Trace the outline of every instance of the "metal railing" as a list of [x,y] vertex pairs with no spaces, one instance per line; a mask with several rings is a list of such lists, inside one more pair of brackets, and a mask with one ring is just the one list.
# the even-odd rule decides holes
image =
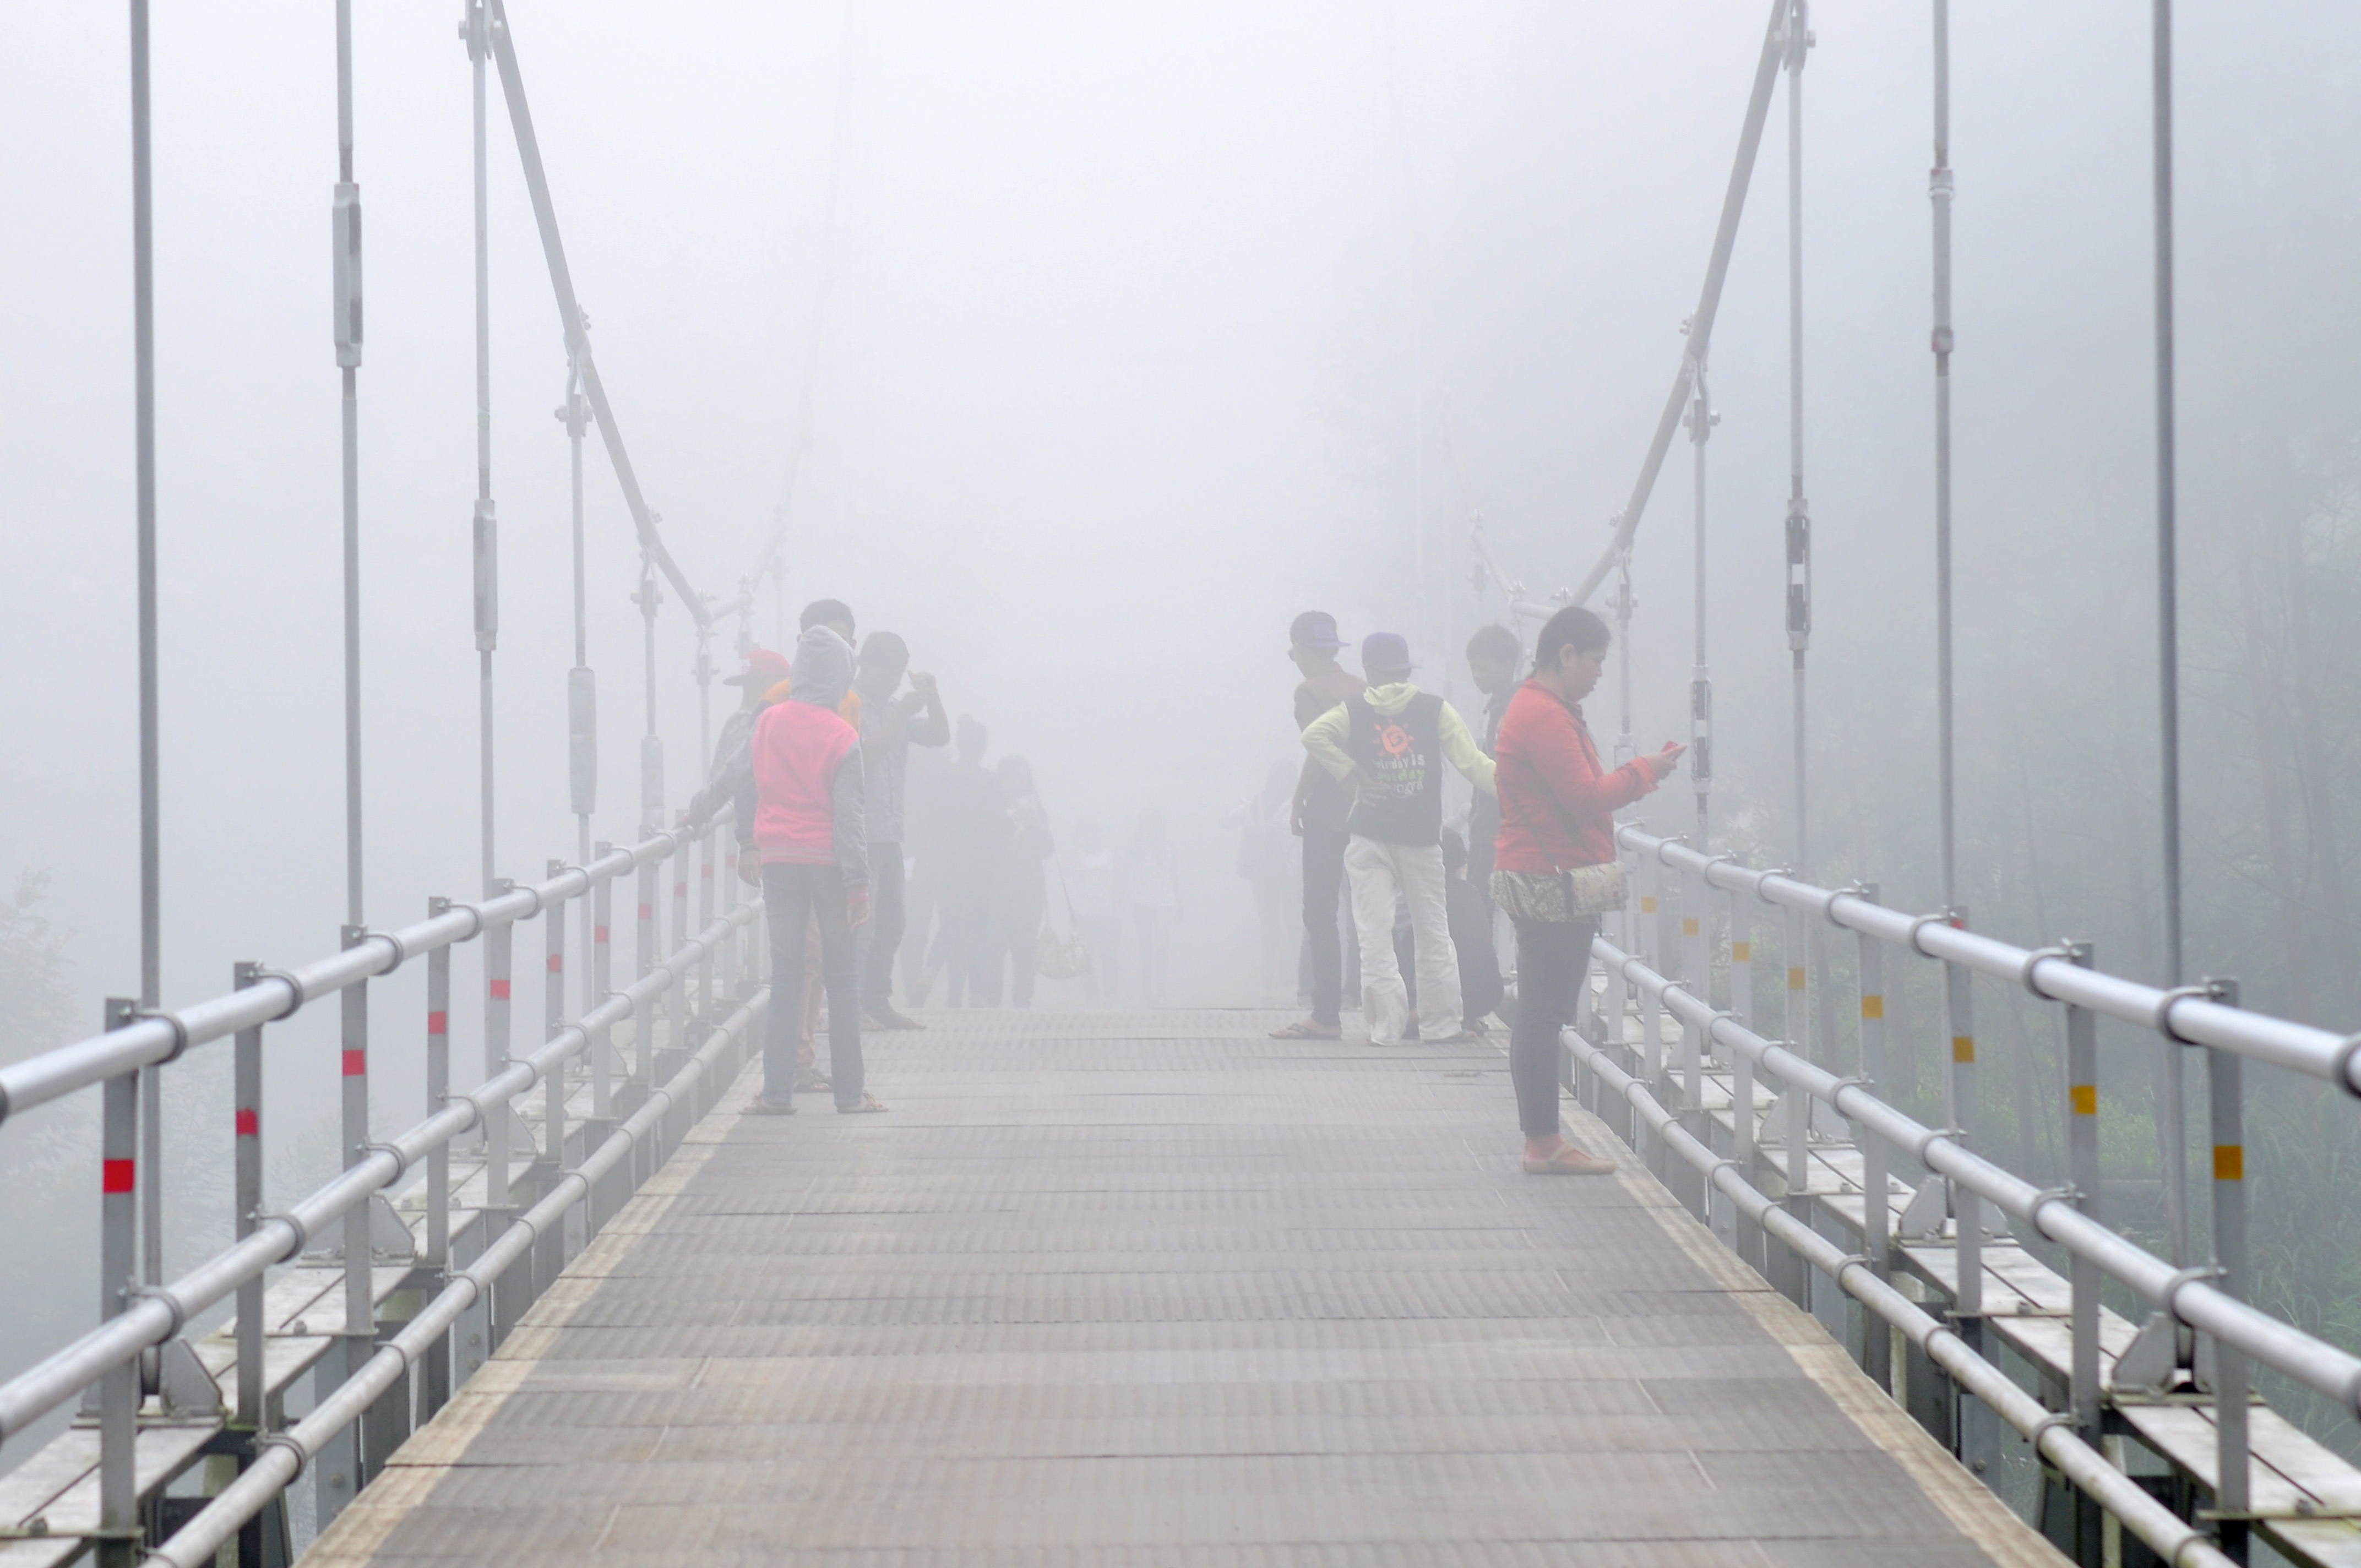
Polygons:
[[[235,990],[188,1007],[146,1012],[110,1003],[117,1028],[0,1069],[0,1120],[95,1085],[104,1092],[101,1324],[0,1385],[0,1443],[94,1387],[98,1391],[100,1513],[91,1543],[124,1561],[143,1539],[141,1493],[166,1485],[134,1463],[142,1405],[162,1397],[160,1354],[195,1317],[235,1295],[237,1379],[234,1408],[221,1409],[242,1475],[190,1528],[219,1533],[189,1561],[206,1560],[317,1456],[336,1452],[344,1496],[321,1497],[322,1524],[357,1490],[366,1466],[356,1442],[358,1420],[415,1367],[423,1371],[419,1407],[430,1415],[451,1390],[448,1328],[628,1156],[728,1047],[737,1047],[768,1001],[741,934],[757,927],[763,905],[726,893],[718,911],[712,884],[725,828],[684,825],[574,867],[553,863],[547,880],[471,905],[434,900],[429,919],[394,932],[348,930],[339,953],[288,970],[240,963]],[[236,1241],[175,1279],[138,1281],[132,1265],[139,1222],[133,1197],[160,1193],[162,1172],[136,1162],[140,1084],[193,1049],[228,1036],[236,1037]],[[264,1028],[332,995],[345,1002],[345,1168],[282,1214],[261,1212],[261,1072]],[[262,1373],[268,1327],[261,1308],[269,1270],[297,1259],[342,1221],[346,1369],[314,1411],[291,1430],[271,1431]],[[352,1010],[366,1019],[366,985],[421,956],[427,959],[426,1116],[390,1140],[368,1135],[368,1050],[353,1048]],[[382,1347],[373,1283],[372,1205],[423,1166],[426,1223],[412,1277],[434,1290],[432,1303]],[[661,928],[643,890],[638,979],[609,992],[608,910],[615,880],[637,872],[645,885],[670,861],[684,889],[692,848],[708,877],[700,929],[689,934],[686,897],[675,899],[672,949],[659,960]],[[485,937],[485,1080],[472,1091],[449,1091],[450,950]],[[510,938],[516,923],[545,916],[548,1036],[530,1055],[509,1058]],[[453,1146],[480,1130],[485,1141],[483,1213],[498,1233],[469,1268],[451,1270]],[[597,909],[593,956],[578,1010],[566,1008],[566,911],[580,897]],[[575,1130],[613,1129],[577,1157],[568,1147],[567,1068],[587,1053],[591,1103]],[[511,1104],[539,1083],[548,1091],[541,1146],[511,1131]],[[677,1076],[657,1086],[655,1007],[670,1003],[666,1044],[686,1058]],[[527,1158],[537,1201],[521,1216],[511,1208],[513,1159]],[[617,1094],[614,1025],[635,1021],[631,1074]],[[618,1127],[611,1119],[618,1099],[631,1116]],[[693,1025],[704,1048],[688,1058]]]
[[[2109,1277],[2158,1310],[2116,1365],[2118,1384],[2139,1358],[2164,1382],[2195,1372],[2199,1352],[2173,1325],[2207,1336],[2216,1442],[2216,1508],[2226,1548],[2239,1557],[2250,1508],[2246,1362],[2251,1357],[2361,1416],[2361,1359],[2247,1303],[2241,1062],[2265,1062],[2361,1094],[2355,1060],[2361,1038],[2237,1009],[2235,982],[2159,989],[2096,970],[2087,943],[2025,948],[1967,930],[1959,912],[1914,916],[1880,905],[1871,888],[1828,889],[1623,825],[1617,842],[1640,859],[1638,910],[1625,912],[1617,939],[1599,937],[1593,954],[1606,971],[1605,1014],[1620,1019],[1629,995],[1641,1012],[1642,1070],[1626,1074],[1587,1041],[1570,1048],[1654,1128],[1679,1124],[1664,1142],[1763,1223],[1754,1181],[1758,1138],[1783,1142],[1787,1190],[1805,1192],[1812,1101],[1850,1123],[1863,1162],[1862,1254],[1842,1255],[1784,1210],[1767,1228],[1927,1349],[1924,1313],[1888,1286],[1887,1168],[1894,1153],[1907,1156],[1945,1184],[1956,1252],[1958,1349],[1990,1374],[1945,1366],[2170,1562],[2194,1547],[2177,1519],[2169,1542],[2117,1506],[2123,1488],[2086,1474],[2101,1440],[2100,1288]],[[1959,1007],[1949,1017],[1951,1126],[1929,1128],[1879,1096],[1887,1010],[1881,949],[1891,947],[1946,965],[1960,979],[1947,990],[1963,997],[1968,974],[2000,980],[2066,1008],[2069,1183],[2046,1189],[1970,1148],[1975,1043]],[[2100,1221],[2096,1019],[2104,1016],[2155,1032],[2169,1048],[2202,1047],[2209,1053],[2215,1258],[2190,1266],[2158,1256]],[[1982,1202],[1993,1205],[2072,1258],[2068,1411],[2050,1413],[2005,1381],[1969,1330],[1982,1327]],[[1811,1059],[1805,985],[1815,918],[1860,938],[1861,1052],[1857,1077]],[[1784,914],[1788,1003],[1781,1038],[1754,1012],[1748,903]],[[1729,1155],[1711,1148],[1702,1082],[1708,1058],[1727,1064],[1733,1080]],[[1712,892],[1730,895],[1731,1008],[1711,1002]],[[1766,1074],[1786,1091],[1778,1125],[1755,1124],[1754,1077]],[[1659,1011],[1679,1025],[1678,1059],[1664,1060]],[[2166,1125],[2168,1192],[2184,1130]],[[2067,1464],[2055,1453],[2070,1438],[2079,1448]],[[1963,1433],[1962,1458],[1986,1458]]]

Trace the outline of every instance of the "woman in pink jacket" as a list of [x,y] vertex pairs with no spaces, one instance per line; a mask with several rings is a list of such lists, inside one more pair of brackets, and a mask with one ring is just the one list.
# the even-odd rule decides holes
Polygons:
[[1523,1167],[1531,1174],[1603,1174],[1615,1167],[1563,1138],[1559,1119],[1559,1060],[1562,1029],[1572,1020],[1598,923],[1590,895],[1601,879],[1577,874],[1617,860],[1612,812],[1653,790],[1673,770],[1685,748],[1675,743],[1609,772],[1603,768],[1578,705],[1598,684],[1611,641],[1611,631],[1597,614],[1578,606],[1563,609],[1543,626],[1537,640],[1534,672],[1512,697],[1498,730],[1497,779],[1501,817],[1492,883],[1495,903],[1510,914],[1518,936],[1518,1005],[1511,1038],[1511,1071],[1525,1142]]
[[751,734],[747,770],[740,784],[741,818],[751,815],[752,839],[759,856],[773,950],[773,991],[766,1031],[763,1093],[752,1105],[757,1114],[793,1114],[806,973],[805,932],[817,924],[829,1013],[830,1079],[839,1113],[881,1112],[886,1108],[864,1091],[855,930],[869,919],[869,893],[862,762],[856,729],[838,712],[852,677],[852,651],[833,630],[819,625],[804,631],[796,646],[788,696],[761,711]]

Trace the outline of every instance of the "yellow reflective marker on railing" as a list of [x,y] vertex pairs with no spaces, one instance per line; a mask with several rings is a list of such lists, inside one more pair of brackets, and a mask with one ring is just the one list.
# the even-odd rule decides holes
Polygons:
[[1694,917],[1684,917],[1682,924],[1684,937],[1694,937],[1699,935],[1699,921]]
[[2213,1148],[2213,1179],[2224,1181],[2235,1181],[2243,1179],[2243,1146],[2238,1145],[2220,1145]]
[[1883,1000],[1881,994],[1864,994],[1861,999],[1861,1016],[1865,1020],[1882,1020],[1883,1016]]
[[1787,971],[1787,981],[1788,989],[1795,991],[1804,990],[1806,986],[1806,970],[1803,967],[1791,966]]
[[1731,949],[1733,961],[1741,963],[1751,962],[1751,943],[1746,941],[1733,941]]
[[1957,1036],[1952,1038],[1953,1060],[1957,1063],[1972,1063],[1975,1059],[1975,1048],[1972,1036]]
[[2074,1113],[2083,1115],[2095,1115],[2097,1109],[2097,1091],[2095,1085],[2073,1085],[2070,1089],[2071,1108]]
[[1657,899],[1653,895],[1643,895],[1641,900],[1641,914],[1654,914],[1657,909]]

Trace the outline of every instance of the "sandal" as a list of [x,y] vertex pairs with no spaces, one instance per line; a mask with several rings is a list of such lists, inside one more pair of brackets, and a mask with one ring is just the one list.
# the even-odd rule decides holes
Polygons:
[[1522,1161],[1525,1173],[1532,1175],[1600,1175],[1612,1173],[1617,1168],[1613,1161],[1589,1153],[1572,1142],[1566,1142],[1551,1157],[1538,1161],[1529,1157]]
[[1341,1038],[1342,1033],[1341,1025],[1322,1025],[1316,1019],[1305,1018],[1269,1032],[1269,1037],[1280,1039],[1312,1039],[1334,1040]]
[[833,1086],[828,1078],[816,1074],[809,1074],[799,1080],[796,1087],[797,1092],[813,1092],[830,1091]]
[[875,1113],[887,1112],[889,1108],[881,1102],[873,1095],[864,1092],[860,1102],[852,1104],[839,1103],[836,1108],[839,1113]]

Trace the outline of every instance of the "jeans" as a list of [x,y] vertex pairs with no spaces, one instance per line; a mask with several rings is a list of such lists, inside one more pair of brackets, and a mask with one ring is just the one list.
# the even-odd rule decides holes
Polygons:
[[1456,956],[1449,933],[1441,844],[1418,846],[1391,844],[1354,834],[1344,855],[1358,936],[1365,1017],[1371,1041],[1407,1039],[1409,998],[1393,940],[1397,895],[1407,904],[1411,924],[1421,1017],[1440,1036],[1460,1029],[1461,999]]
[[1339,932],[1339,894],[1345,879],[1344,861],[1349,834],[1342,829],[1323,829],[1307,826],[1302,836],[1302,876],[1303,915],[1312,973],[1312,1017],[1320,1024],[1334,1025],[1338,1022],[1342,993],[1343,960]]
[[862,994],[863,1006],[873,1014],[882,1016],[890,1009],[894,963],[906,933],[907,922],[904,861],[900,844],[877,842],[870,844],[873,912],[870,925],[858,932],[862,961]]
[[844,883],[835,865],[769,863],[763,867],[764,898],[772,940],[772,986],[763,1053],[765,1099],[792,1101],[805,990],[805,934],[816,918],[820,942],[824,981],[829,1007],[830,1078],[839,1108],[859,1105],[864,1094],[854,933],[848,924]]
[[1529,1137],[1546,1137],[1559,1132],[1561,1030],[1572,1021],[1599,924],[1595,916],[1565,923],[1514,921],[1518,945],[1518,1005],[1510,1045],[1510,1067],[1521,1131]]

